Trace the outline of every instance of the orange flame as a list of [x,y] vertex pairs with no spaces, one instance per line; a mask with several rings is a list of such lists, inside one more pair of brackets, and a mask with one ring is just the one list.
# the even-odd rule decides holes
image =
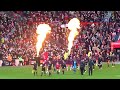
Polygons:
[[42,44],[46,37],[47,33],[49,33],[51,29],[51,27],[47,24],[41,24],[39,25],[38,26],[36,32],[38,34],[36,46],[37,54],[37,58],[39,56],[39,52],[42,47]]
[[80,21],[76,18],[74,18],[70,20],[68,24],[68,28],[70,31],[70,33],[68,37],[68,41],[69,41],[68,46],[68,50],[69,50],[68,52],[70,55],[71,49],[73,45],[74,38],[78,35],[78,33],[77,29],[81,28],[80,27]]

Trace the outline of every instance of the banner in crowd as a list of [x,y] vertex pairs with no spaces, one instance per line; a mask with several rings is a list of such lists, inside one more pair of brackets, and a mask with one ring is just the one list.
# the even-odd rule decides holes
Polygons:
[[2,66],[3,61],[1,59],[0,62],[0,66]]
[[42,64],[44,61],[45,60],[40,60],[40,64]]
[[32,65],[37,62],[35,60],[31,60],[30,63]]
[[9,61],[5,60],[3,62],[4,67],[5,66],[10,66],[10,65]]
[[67,51],[64,55],[64,60],[66,60],[68,58],[69,54]]
[[48,60],[48,52],[44,52],[43,54],[43,58],[44,60]]
[[19,66],[19,59],[15,59],[15,66]]
[[111,42],[111,50],[115,49],[120,48],[120,40],[116,42]]

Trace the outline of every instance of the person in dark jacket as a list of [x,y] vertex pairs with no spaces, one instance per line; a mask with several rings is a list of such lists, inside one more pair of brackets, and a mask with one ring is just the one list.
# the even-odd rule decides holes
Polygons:
[[46,75],[45,68],[46,66],[44,61],[42,64],[42,68],[41,75],[42,76],[44,72],[44,75]]
[[99,69],[102,69],[102,56],[100,55],[98,59],[98,65]]
[[85,59],[83,59],[84,69],[84,74],[86,71],[86,64]]
[[80,65],[80,70],[82,76],[84,72],[84,69],[85,65],[83,60],[81,60]]
[[62,73],[64,74],[66,66],[66,64],[64,60],[63,61],[63,62],[61,66],[62,68]]
[[92,75],[93,71],[93,66],[94,64],[92,59],[91,56],[88,63],[89,71],[89,76]]
[[53,70],[55,74],[56,70],[56,66],[55,68],[57,61],[55,60],[51,61],[54,63],[52,63],[53,65],[53,69],[55,70]]
[[109,67],[110,61],[110,57],[108,53],[106,57],[107,63],[108,68]]
[[115,54],[113,52],[112,57],[112,67],[116,66],[115,65]]
[[33,68],[34,77],[36,74],[37,76],[37,63],[34,63]]
[[0,53],[0,60],[3,60],[3,55],[4,54]]
[[52,71],[51,73],[52,65],[51,61],[49,61],[48,66],[49,77],[50,75],[51,77]]
[[94,71],[95,67],[96,60],[92,55],[93,65],[93,69]]

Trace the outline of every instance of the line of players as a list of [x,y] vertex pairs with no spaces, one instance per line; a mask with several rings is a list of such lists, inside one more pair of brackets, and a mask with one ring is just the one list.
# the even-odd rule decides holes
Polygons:
[[[62,74],[66,73],[65,72],[65,70],[66,68],[68,72],[68,68],[69,66],[71,71],[72,69],[75,74],[78,68],[78,70],[80,70],[82,76],[86,71],[88,65],[88,68],[89,76],[92,75],[94,68],[95,70],[95,65],[96,65],[100,68],[98,69],[102,69],[102,57],[100,56],[97,61],[91,57],[90,56],[88,60],[84,59],[83,59],[78,63],[75,58],[71,61],[71,64],[67,64],[66,62],[68,61],[61,60],[61,62],[57,61],[58,62],[54,63],[51,61],[50,60],[42,63],[41,66],[41,70],[42,68],[41,72],[41,76],[48,74],[50,77],[52,73],[53,72],[57,72],[58,75],[62,69]],[[35,63],[33,67],[33,70],[34,76],[37,75],[37,63]],[[116,66],[115,65],[115,61],[116,60],[112,59],[112,67]],[[109,68],[110,60],[111,59],[108,59],[107,64]]]
[[[62,64],[58,64],[60,63],[58,61],[54,67],[54,64],[51,63],[51,61],[48,61],[47,65],[46,62],[43,62],[41,65],[41,70],[42,68],[41,72],[41,76],[43,76],[43,74],[46,75],[48,73],[49,76],[51,76],[52,72],[53,69],[55,73],[56,70],[57,74],[61,73],[60,72],[61,67],[62,69],[62,73],[64,74],[66,66],[66,64],[64,60],[63,59]],[[34,76],[37,75],[37,63],[34,63],[33,70]]]

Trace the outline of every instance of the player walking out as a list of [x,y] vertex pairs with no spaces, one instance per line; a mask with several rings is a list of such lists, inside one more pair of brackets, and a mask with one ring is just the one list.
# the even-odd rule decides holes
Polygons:
[[99,56],[98,61],[98,65],[99,69],[102,69],[102,58],[103,57]]
[[110,57],[108,53],[107,54],[107,58],[106,56],[107,62],[108,67],[109,67],[110,61]]
[[88,63],[89,71],[89,76],[92,75],[93,71],[93,66],[94,64],[92,58],[91,60],[91,56]]
[[112,67],[116,66],[115,65],[115,54],[113,52],[112,57]]
[[32,72],[34,73],[34,76],[37,75],[37,63],[34,63],[33,70]]
[[84,72],[84,66],[85,68],[84,62],[85,61],[81,60],[80,65],[80,71],[82,76]]
[[95,58],[91,58],[93,59],[93,71],[95,68],[96,59]]
[[66,64],[64,60],[63,61],[63,62],[61,66],[62,68],[62,72],[64,75],[65,67],[66,69]]
[[83,59],[84,70],[83,73],[87,72],[86,71],[86,66],[85,68],[86,64],[85,66],[85,60]]
[[60,65],[57,61],[56,66],[57,74],[61,73],[60,72]]
[[45,62],[44,61],[42,65],[42,69],[41,76],[42,76],[44,72],[44,75],[46,75],[45,69],[46,65],[45,67]]
[[49,61],[48,65],[48,69],[49,77],[51,75],[51,71],[52,67],[51,61]]
[[55,60],[53,60],[53,66],[54,70],[53,70],[55,74],[56,70],[56,67],[55,66],[57,61]]
[[76,73],[77,63],[75,59],[73,62],[73,69],[74,73]]

